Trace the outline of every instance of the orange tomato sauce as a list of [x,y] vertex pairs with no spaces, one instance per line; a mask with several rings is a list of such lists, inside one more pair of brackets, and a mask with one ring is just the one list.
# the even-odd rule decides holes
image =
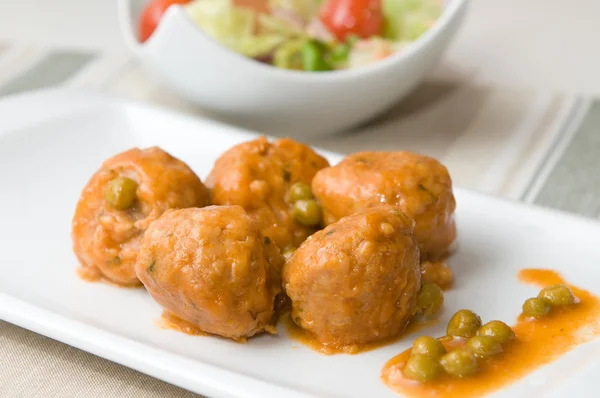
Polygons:
[[423,262],[420,266],[421,267],[422,283],[434,283],[438,285],[443,290],[447,290],[451,288],[453,281],[453,272],[447,264],[444,257],[444,259],[437,261],[433,262],[427,261]]
[[87,282],[98,282],[105,281],[101,273],[97,268],[87,267],[79,267],[75,269],[79,278]]
[[378,342],[362,345],[334,345],[321,343],[315,335],[309,331],[302,329],[293,322],[289,313],[281,317],[280,321],[284,326],[288,336],[292,339],[322,354],[328,355],[341,354],[356,354],[373,350],[378,348],[398,341],[408,334],[413,333],[421,329],[435,325],[439,320],[426,320],[409,323],[405,331],[397,336]]
[[163,311],[161,318],[157,321],[157,325],[163,329],[170,329],[178,331],[189,335],[200,336],[204,336],[208,335],[208,334],[199,329],[197,326],[192,323],[182,319],[168,311]]
[[82,280],[86,282],[93,283],[105,283],[115,287],[124,288],[141,288],[143,284],[137,283],[129,285],[116,283],[110,280],[103,275],[98,268],[94,267],[81,267],[76,268],[76,273],[78,277]]
[[[435,382],[424,384],[403,378],[402,368],[410,356],[410,349],[391,359],[384,367],[381,374],[382,381],[393,390],[412,397],[434,397],[438,398],[453,397],[465,398],[479,396],[492,392],[516,381],[540,367],[557,359],[578,345],[592,340],[600,336],[600,299],[586,290],[568,284],[580,302],[563,308],[555,308],[546,316],[536,320],[529,320],[520,315],[514,328],[516,339],[505,345],[503,353],[484,361],[479,361],[479,371],[473,376],[461,379],[444,376]],[[519,279],[523,282],[542,287],[554,284],[566,283],[558,273],[552,270],[534,269],[525,269],[519,272]],[[463,345],[464,341],[442,338],[441,340],[447,348]]]
[[[203,331],[193,323],[185,320],[168,311],[163,311],[161,318],[156,321],[156,325],[160,328],[174,330],[186,334],[194,336],[211,336],[220,338],[224,338],[222,336],[211,334]],[[277,329],[272,326],[269,325],[265,326],[265,332],[273,335],[277,335]],[[248,338],[240,338],[238,339],[232,339],[236,342],[241,343],[246,343]]]

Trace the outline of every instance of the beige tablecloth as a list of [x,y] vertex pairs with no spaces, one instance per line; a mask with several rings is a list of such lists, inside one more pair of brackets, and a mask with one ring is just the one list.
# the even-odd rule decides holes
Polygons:
[[[344,153],[362,150],[410,150],[434,156],[447,165],[457,185],[505,197],[576,212],[592,217],[600,216],[599,181],[600,129],[600,102],[574,94],[472,85],[468,78],[451,73],[443,66],[408,98],[386,114],[355,130],[337,136],[314,139],[307,143]],[[0,321],[0,397],[185,397],[193,394],[116,364]],[[200,112],[157,84],[125,52],[97,53],[45,48],[33,45],[0,45],[0,96],[50,86],[93,88],[126,98],[152,102],[193,114]]]

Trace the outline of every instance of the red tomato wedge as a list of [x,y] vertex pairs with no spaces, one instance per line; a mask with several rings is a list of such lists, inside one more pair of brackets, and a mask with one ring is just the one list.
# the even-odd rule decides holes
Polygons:
[[143,42],[147,40],[151,36],[168,7],[174,4],[185,4],[190,2],[192,0],[152,0],[146,5],[141,14],[139,26],[139,40]]
[[381,0],[326,0],[321,9],[319,17],[328,30],[340,40],[344,40],[351,35],[356,35],[365,38],[377,35],[381,35],[383,27],[383,18]]

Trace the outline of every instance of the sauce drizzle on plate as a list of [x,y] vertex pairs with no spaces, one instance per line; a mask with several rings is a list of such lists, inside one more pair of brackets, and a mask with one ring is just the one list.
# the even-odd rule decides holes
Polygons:
[[163,329],[170,329],[178,331],[188,335],[197,336],[206,336],[210,334],[204,332],[192,323],[182,319],[179,317],[168,311],[163,311],[161,318],[157,321],[157,325]]
[[426,261],[421,264],[422,283],[433,283],[438,285],[443,290],[448,290],[452,287],[453,279],[454,279],[452,270],[447,264],[445,257],[438,261]]
[[[424,384],[407,379],[402,374],[402,369],[410,355],[410,349],[401,353],[386,363],[381,374],[382,381],[391,389],[411,397],[460,397],[464,398],[484,395],[516,381],[540,367],[557,359],[578,345],[591,341],[600,335],[600,299],[588,291],[569,284],[556,271],[540,269],[525,269],[520,271],[518,277],[522,282],[542,287],[562,283],[569,285],[580,303],[553,309],[548,315],[536,320],[530,320],[520,316],[513,328],[517,339],[506,344],[502,353],[487,360],[479,360],[479,370],[475,375],[461,379],[445,375],[435,382]],[[448,348],[463,345],[464,341],[445,337],[439,340]]]
[[438,319],[411,321],[403,333],[386,340],[364,345],[349,345],[345,346],[327,345],[320,342],[314,334],[297,326],[292,320],[289,313],[285,313],[280,320],[286,331],[288,337],[322,354],[328,355],[341,354],[357,354],[373,350],[386,345],[391,344],[403,338],[407,335],[424,328],[430,327],[438,323]]

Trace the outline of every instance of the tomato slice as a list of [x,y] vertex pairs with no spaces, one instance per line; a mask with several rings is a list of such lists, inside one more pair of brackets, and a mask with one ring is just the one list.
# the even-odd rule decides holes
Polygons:
[[323,23],[329,30],[334,35],[340,40],[344,40],[351,35],[356,35],[364,38],[368,38],[372,36],[381,35],[383,27],[383,18],[381,0],[326,0],[321,9],[320,18]]
[[152,0],[146,5],[141,14],[139,26],[139,40],[143,42],[147,40],[153,33],[163,15],[170,6],[174,4],[185,4],[190,2],[192,0]]

